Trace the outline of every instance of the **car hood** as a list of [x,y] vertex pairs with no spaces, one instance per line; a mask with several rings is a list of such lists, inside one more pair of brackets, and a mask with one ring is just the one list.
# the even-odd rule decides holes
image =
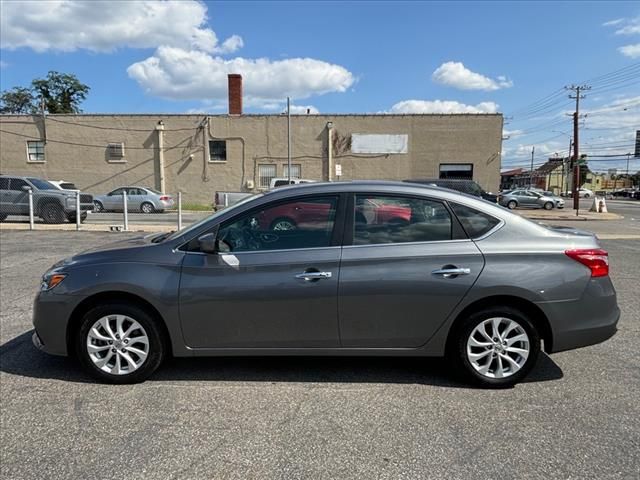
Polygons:
[[141,236],[109,243],[89,249],[67,258],[56,263],[52,268],[57,269],[65,268],[70,269],[80,266],[91,264],[118,262],[128,263],[145,262],[164,263],[168,257],[168,252],[171,252],[171,248],[167,249],[163,247],[164,243],[153,243],[152,239],[163,234],[156,233],[148,235]]

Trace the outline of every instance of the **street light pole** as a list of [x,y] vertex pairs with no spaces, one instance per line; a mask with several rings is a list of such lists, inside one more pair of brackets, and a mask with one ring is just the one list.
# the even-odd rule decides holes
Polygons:
[[288,149],[287,158],[288,180],[288,184],[291,184],[291,127],[290,104],[290,97],[287,97],[287,141]]

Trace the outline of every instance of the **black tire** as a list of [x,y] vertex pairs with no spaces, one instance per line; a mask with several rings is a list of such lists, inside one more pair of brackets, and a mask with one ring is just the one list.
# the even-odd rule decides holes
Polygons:
[[[464,380],[476,385],[487,388],[508,388],[522,380],[531,370],[535,364],[540,351],[540,335],[528,316],[513,307],[505,306],[496,306],[483,309],[473,313],[459,323],[452,332],[447,347],[447,360]],[[503,378],[491,378],[480,373],[473,367],[467,355],[467,341],[476,327],[486,320],[498,317],[514,321],[522,328],[529,338],[529,354],[519,370]],[[497,359],[491,361],[496,363]]]
[[507,208],[511,209],[512,210],[516,208],[517,206],[517,202],[514,200],[512,200],[507,203]]
[[93,205],[94,203],[94,211],[97,212],[104,212],[105,210],[103,205],[100,201],[94,200]]
[[[93,308],[83,315],[80,326],[75,336],[75,353],[83,368],[91,375],[102,382],[114,384],[130,384],[142,382],[151,376],[160,365],[167,349],[161,332],[154,318],[145,310],[133,304],[120,302],[106,303]],[[125,315],[135,320],[145,329],[149,343],[149,351],[147,357],[139,367],[132,372],[118,375],[106,372],[97,367],[91,359],[87,350],[87,337],[94,324],[103,317],[116,314]]]
[[45,223],[50,224],[59,224],[64,222],[65,217],[64,212],[62,208],[58,203],[50,202],[43,205],[40,210],[40,216]]
[[[274,219],[270,225],[269,230],[274,231],[279,231],[296,230],[297,226],[296,222],[290,218],[284,217]],[[285,228],[285,225],[289,226]]]
[[590,198],[590,194],[586,194],[585,193],[584,198]]
[[554,206],[553,202],[546,202],[543,206],[544,209],[547,210],[552,210]]
[[143,202],[140,207],[140,211],[143,213],[150,214],[155,212],[155,207],[149,202]]

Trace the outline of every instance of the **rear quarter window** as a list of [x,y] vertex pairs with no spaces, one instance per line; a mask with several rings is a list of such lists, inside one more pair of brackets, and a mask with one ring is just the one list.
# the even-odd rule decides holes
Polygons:
[[473,208],[454,203],[450,203],[451,207],[467,234],[471,238],[479,238],[487,233],[497,226],[500,222],[500,220],[488,214]]

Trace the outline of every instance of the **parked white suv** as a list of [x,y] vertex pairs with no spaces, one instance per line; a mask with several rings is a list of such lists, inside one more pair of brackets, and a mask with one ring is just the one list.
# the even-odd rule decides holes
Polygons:
[[270,183],[270,189],[288,185],[294,185],[308,183],[313,183],[316,181],[305,179],[291,178],[290,180],[287,178],[273,178]]

